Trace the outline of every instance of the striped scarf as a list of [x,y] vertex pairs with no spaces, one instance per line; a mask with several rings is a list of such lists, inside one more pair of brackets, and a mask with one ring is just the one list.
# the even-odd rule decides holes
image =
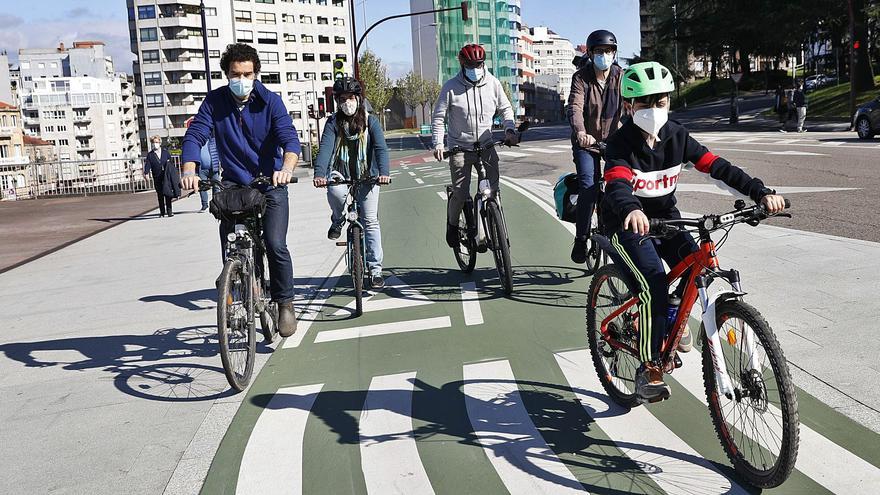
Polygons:
[[[350,177],[352,168],[354,170],[355,178],[370,176],[369,166],[367,159],[368,133],[366,129],[356,136],[349,136],[347,125],[344,133],[337,133],[336,142],[334,146],[336,159],[334,169],[346,177]],[[357,141],[357,151],[356,162],[352,163],[349,154],[349,146],[351,141]]]

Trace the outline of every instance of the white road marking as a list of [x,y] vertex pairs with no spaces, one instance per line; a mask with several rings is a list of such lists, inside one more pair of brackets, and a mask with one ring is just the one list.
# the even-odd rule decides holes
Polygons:
[[423,319],[403,321],[347,328],[336,330],[330,330],[319,332],[315,339],[315,343],[319,343],[360,338],[383,335],[414,332],[419,331],[451,327],[451,319],[447,316]]
[[572,149],[571,145],[558,144],[556,145],[549,145],[549,147],[554,148],[556,148],[570,151]]
[[529,154],[510,151],[509,151],[503,150],[505,151],[497,151],[497,154],[500,156],[515,158],[525,157],[530,156]]
[[748,494],[745,489],[729,480],[677,435],[670,430],[645,407],[638,407],[627,410],[606,397],[602,398],[592,392],[601,392],[602,387],[592,362],[589,349],[555,353],[555,359],[580,403],[595,422],[635,464],[640,467],[668,494]]
[[[709,183],[705,184],[677,183],[677,190],[684,192],[698,192],[714,194],[726,196],[743,197],[739,192],[729,188],[722,188],[727,186],[722,183],[721,184]],[[779,194],[811,193],[822,192],[834,192],[856,190],[859,188],[804,187],[788,186],[773,186]]]
[[422,160],[422,161],[426,163],[428,162],[435,161],[437,160],[433,157],[423,157]]
[[845,142],[839,141],[824,141],[823,144],[827,146],[839,146],[845,144]]
[[415,182],[419,184],[424,184],[424,180],[423,180],[420,178],[415,178]]
[[508,361],[496,361],[465,365],[463,371],[465,402],[469,420],[486,456],[492,464],[508,491],[513,495],[587,493],[578,481],[543,440],[540,433],[533,424],[518,392],[514,377]]
[[416,176],[415,172],[409,171],[408,172],[409,175],[414,177]]
[[[364,313],[393,309],[398,309],[419,306],[433,303],[434,302],[417,290],[414,289],[397,277],[392,275],[386,279],[386,286],[383,292],[390,297],[379,299],[374,299],[378,293],[370,295],[362,300],[362,309]],[[352,299],[344,308],[340,308],[333,316],[339,316],[348,313],[353,313],[357,302]]]
[[[876,467],[828,439],[804,424],[800,424],[800,452],[795,465],[796,469],[834,493],[866,493],[870,486],[880,487],[880,470]],[[687,389],[692,395],[703,403],[707,405],[702,375],[701,355],[696,351],[688,353],[679,353],[684,365],[670,376]],[[771,413],[781,418],[781,412],[771,404]]]
[[801,151],[788,150],[786,151],[772,151],[767,154],[776,155],[799,156],[829,156],[828,154],[824,154],[811,152]]
[[440,191],[436,191],[436,194],[442,199],[440,200],[447,201],[448,199],[447,194],[444,194],[446,193]]
[[464,317],[466,326],[484,324],[484,322],[479,301],[479,295],[477,291],[475,282],[466,282],[460,284]]
[[562,153],[566,151],[562,149],[554,149],[547,147],[546,148],[540,147],[530,147],[528,148],[521,148],[525,151],[530,152],[535,152],[549,154]]
[[425,170],[429,170],[435,168],[437,168],[436,167],[429,165],[425,166],[420,166],[415,168],[415,169],[420,171]]
[[323,384],[315,384],[295,387],[282,388],[274,395],[265,409],[263,409],[250,435],[242,457],[236,490],[237,494],[251,495],[280,494],[302,494],[303,468],[303,442],[305,429],[312,405]]
[[417,494],[433,494],[434,492],[419,455],[413,431],[411,413],[413,382],[416,376],[415,371],[397,374],[373,377],[360,418],[359,427],[361,463],[366,489],[369,494],[389,494],[394,493]]
[[[340,277],[347,269],[346,265],[341,255],[334,268],[328,276],[322,278],[323,282],[315,296],[299,314],[297,328],[296,332],[291,336],[285,339],[281,347],[285,349],[290,348],[297,347],[301,344],[313,321],[319,318],[321,309],[332,293],[332,289],[334,288]],[[319,278],[315,277],[310,280],[315,281]],[[314,285],[318,285],[316,281]]]

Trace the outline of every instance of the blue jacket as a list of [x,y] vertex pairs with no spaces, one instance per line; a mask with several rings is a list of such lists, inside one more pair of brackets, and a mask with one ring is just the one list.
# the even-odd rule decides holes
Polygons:
[[[367,162],[372,176],[389,176],[389,155],[383,131],[377,117],[369,114],[367,124],[369,134],[367,146]],[[335,160],[336,154],[335,146],[339,130],[336,124],[336,113],[328,119],[325,125],[320,144],[319,152],[315,160],[314,171],[314,177],[329,177],[332,167],[331,161]],[[347,170],[347,166],[341,166],[342,170]]]
[[182,162],[201,162],[200,151],[213,133],[223,167],[222,178],[246,186],[258,175],[270,176],[282,168],[282,152],[300,153],[301,149],[297,133],[281,98],[269,90],[259,81],[255,81],[249,100],[240,113],[237,107],[235,98],[228,86],[223,86],[210,92],[201,105],[197,114],[191,123],[183,139]]
[[200,156],[199,171],[206,171],[212,173],[219,172],[221,169],[218,150],[215,139],[212,136],[208,141],[200,150]]

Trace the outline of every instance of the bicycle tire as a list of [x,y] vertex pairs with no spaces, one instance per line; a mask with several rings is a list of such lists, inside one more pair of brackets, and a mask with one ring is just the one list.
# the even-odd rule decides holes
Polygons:
[[[635,393],[635,376],[640,364],[638,357],[626,351],[614,349],[600,338],[600,322],[625,302],[638,294],[638,289],[630,279],[615,264],[607,264],[598,269],[591,282],[587,297],[586,322],[588,344],[594,365],[601,384],[611,399],[622,406],[632,408],[642,403]],[[634,348],[638,348],[638,328],[636,322],[627,320],[637,311],[634,306],[632,311],[624,312],[612,321],[610,330],[616,334],[617,340],[628,343]],[[606,312],[603,308],[602,315],[596,315],[600,299],[612,298]],[[608,295],[599,292],[608,280],[617,280],[617,283],[609,283]],[[611,363],[606,363],[605,358],[611,358]],[[619,364],[622,360],[623,366]]]
[[475,269],[477,252],[476,247],[476,241],[472,233],[476,231],[476,228],[473,211],[473,203],[467,202],[462,210],[459,221],[459,237],[460,241],[459,246],[453,249],[454,254],[457,264],[463,273],[470,273]]
[[[710,413],[716,432],[725,452],[738,474],[754,486],[761,488],[772,488],[780,485],[788,478],[795,465],[799,440],[799,418],[796,392],[781,348],[766,320],[754,307],[740,300],[726,300],[717,304],[716,315],[725,363],[735,388],[749,393],[740,398],[729,399],[718,392],[711,351],[705,341],[705,330],[701,324],[701,334],[704,338],[702,353],[703,376]],[[765,419],[769,412],[779,424],[779,451],[775,461],[769,467],[765,464],[759,467],[745,457],[757,452],[764,461],[764,453],[767,449],[768,437],[759,437],[753,442],[758,445],[743,446],[748,434],[728,423],[725,416],[725,403],[744,404]],[[756,380],[754,370],[730,369],[731,360],[745,356],[745,351],[727,343],[745,345],[746,339],[733,327],[726,323],[733,319],[738,319],[750,327],[757,341],[764,350],[766,361],[763,372]],[[771,371],[776,382],[776,391],[770,389],[766,380],[767,370]],[[754,414],[743,425],[756,425],[758,415]],[[725,327],[735,332],[733,338],[728,339]],[[777,398],[780,404],[771,404],[771,400]],[[737,441],[737,432],[741,440]]]
[[363,293],[364,271],[364,261],[362,249],[362,232],[360,227],[356,225],[352,225],[349,229],[350,261],[351,273],[353,284],[355,303],[355,316],[361,316],[363,311]]
[[[244,262],[239,258],[230,258],[226,262],[222,271],[218,293],[217,322],[221,359],[227,380],[234,390],[243,391],[249,383],[253,371],[255,355],[255,333],[254,310],[252,291],[248,287],[244,270]],[[244,347],[240,344],[230,345],[235,337],[245,337]],[[241,329],[243,323],[247,328]],[[240,363],[243,357],[244,363]]]
[[513,284],[509,245],[508,237],[502,214],[498,205],[492,201],[487,204],[487,209],[492,236],[492,241],[493,255],[503,290],[506,295],[510,295],[513,290]]
[[277,329],[278,314],[277,305],[275,302],[267,301],[265,310],[261,311],[260,315],[261,329],[266,343],[270,344],[274,342]]
[[595,274],[599,267],[602,254],[601,249],[591,238],[589,241],[589,246],[587,250],[586,261],[584,269],[585,275],[590,276]]

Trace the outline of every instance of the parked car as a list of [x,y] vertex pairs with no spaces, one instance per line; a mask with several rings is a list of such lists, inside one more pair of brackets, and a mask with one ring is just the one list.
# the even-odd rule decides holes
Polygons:
[[853,124],[859,138],[864,139],[870,139],[880,132],[880,96],[877,96],[875,99],[860,106],[855,113]]
[[827,80],[826,76],[822,75],[813,75],[806,78],[804,85],[807,91],[814,90],[821,88],[827,84]]

